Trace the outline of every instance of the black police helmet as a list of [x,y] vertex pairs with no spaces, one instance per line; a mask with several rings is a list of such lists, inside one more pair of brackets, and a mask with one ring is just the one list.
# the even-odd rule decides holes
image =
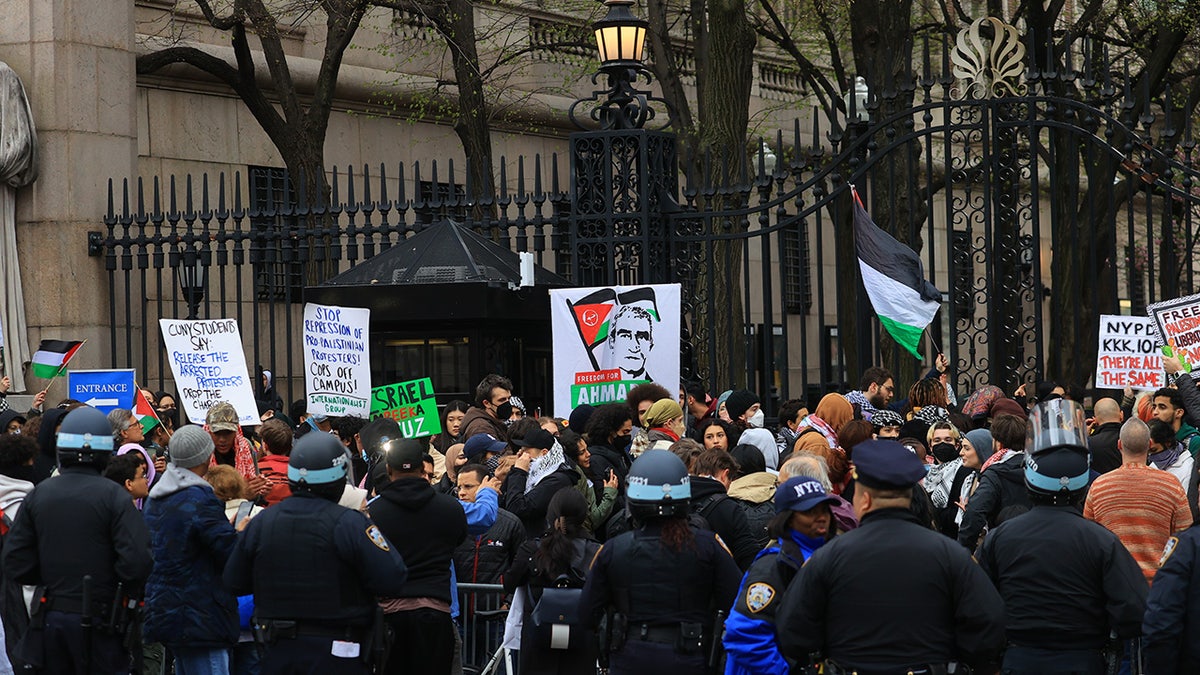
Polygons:
[[689,512],[691,495],[690,480],[686,467],[681,459],[667,450],[653,449],[645,452],[634,461],[628,473],[626,496],[631,515],[638,520],[672,516],[686,516]]
[[106,415],[97,409],[89,406],[83,406],[70,411],[64,418],[56,437],[56,449],[60,465],[81,464],[93,465],[103,468],[114,453],[114,442],[112,428]]
[[336,437],[327,433],[316,432],[307,434],[297,441],[290,454],[288,465],[288,479],[293,488],[344,483],[348,474],[348,462],[345,447]]
[[1024,473],[1027,489],[1034,498],[1056,504],[1068,504],[1083,495],[1087,487],[1090,471],[1090,459],[1083,408],[1076,402],[1059,398],[1038,403],[1030,413]]

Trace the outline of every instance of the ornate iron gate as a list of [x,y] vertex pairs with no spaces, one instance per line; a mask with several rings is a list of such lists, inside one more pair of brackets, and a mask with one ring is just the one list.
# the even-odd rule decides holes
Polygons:
[[1098,313],[1138,313],[1149,301],[1193,291],[1197,172],[1190,126],[1170,105],[1171,97],[1140,100],[1107,64],[1084,63],[1079,70],[1038,71],[1027,66],[1007,27],[990,19],[999,49],[976,31],[939,59],[926,55],[920,73],[870,101],[870,123],[829,126],[820,113],[767,140],[745,158],[676,169],[672,136],[637,129],[573,135],[568,186],[560,189],[558,157],[499,162],[501,194],[488,200],[458,185],[452,164],[442,180],[436,162],[408,167],[331,174],[332,194],[304,197],[304,183],[251,166],[248,175],[171,179],[111,188],[104,231],[89,234],[89,250],[104,261],[110,283],[111,365],[138,368],[147,384],[167,386],[169,377],[157,332],[158,317],[233,317],[241,321],[250,359],[274,364],[288,399],[302,396],[301,362],[298,331],[301,287],[343,271],[443,217],[453,217],[581,285],[678,281],[684,289],[684,373],[717,391],[746,383],[775,411],[778,401],[854,385],[860,369],[881,361],[898,372],[912,372],[913,360],[891,349],[861,296],[849,225],[849,186],[858,186],[876,223],[917,250],[946,301],[930,332],[936,347],[951,357],[957,389],[964,393],[987,383],[1009,386],[1051,373],[1080,385],[1082,366],[1069,360],[1069,348],[1084,349]]

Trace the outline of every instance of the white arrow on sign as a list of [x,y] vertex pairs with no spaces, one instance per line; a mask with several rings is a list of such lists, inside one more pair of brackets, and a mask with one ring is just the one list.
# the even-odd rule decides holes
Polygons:
[[119,399],[113,398],[93,398],[84,402],[84,404],[93,407],[115,407],[119,405]]

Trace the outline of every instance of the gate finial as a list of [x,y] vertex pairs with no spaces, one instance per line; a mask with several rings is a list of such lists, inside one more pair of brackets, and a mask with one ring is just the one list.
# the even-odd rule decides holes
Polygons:
[[[950,55],[953,66],[953,74],[960,82],[950,90],[950,97],[957,100],[997,97],[1008,95],[1023,95],[1027,90],[1027,85],[1023,82],[1025,47],[1016,28],[994,17],[979,18],[957,34],[955,47]],[[989,44],[981,32],[985,23],[991,24],[993,35]]]

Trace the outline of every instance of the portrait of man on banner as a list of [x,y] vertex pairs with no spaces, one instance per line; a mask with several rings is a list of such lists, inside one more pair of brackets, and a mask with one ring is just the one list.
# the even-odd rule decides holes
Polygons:
[[571,304],[577,328],[595,370],[620,370],[620,380],[655,381],[648,367],[654,347],[654,331],[661,320],[653,288],[641,287],[620,293],[612,288],[600,289],[581,298]]

